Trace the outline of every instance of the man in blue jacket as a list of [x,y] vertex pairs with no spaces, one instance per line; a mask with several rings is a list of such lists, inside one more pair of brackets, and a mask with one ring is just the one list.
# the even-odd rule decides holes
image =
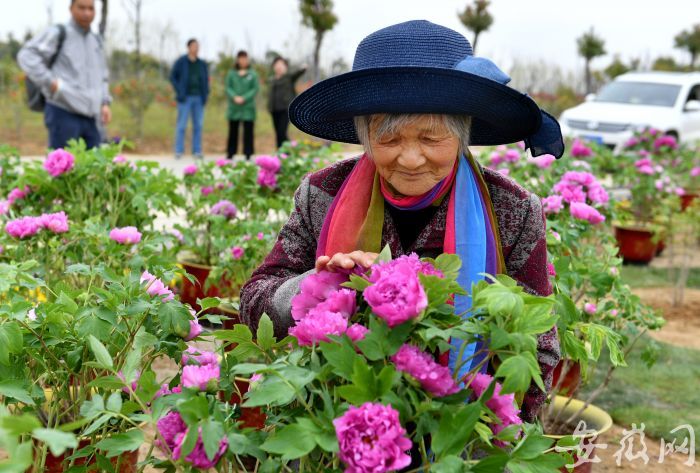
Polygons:
[[188,53],[177,59],[173,66],[170,76],[170,80],[176,93],[177,107],[177,118],[175,148],[175,157],[180,158],[184,152],[184,141],[187,124],[190,114],[192,117],[193,128],[192,147],[192,153],[197,158],[202,158],[202,130],[205,106],[209,92],[209,81],[207,64],[202,60],[198,58],[199,45],[196,39],[190,39],[187,43]]

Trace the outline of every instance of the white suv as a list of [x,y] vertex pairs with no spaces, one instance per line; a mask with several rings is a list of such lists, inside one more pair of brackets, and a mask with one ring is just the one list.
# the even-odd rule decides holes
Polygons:
[[597,95],[590,94],[584,103],[563,112],[559,119],[562,131],[565,136],[576,137],[604,144],[618,152],[637,129],[652,127],[673,135],[682,142],[690,143],[700,140],[700,73],[654,72],[631,72],[619,76],[613,81],[604,86]]

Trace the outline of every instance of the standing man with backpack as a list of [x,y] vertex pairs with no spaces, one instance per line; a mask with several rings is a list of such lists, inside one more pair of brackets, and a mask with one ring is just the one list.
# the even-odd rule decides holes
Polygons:
[[49,147],[55,149],[64,147],[70,139],[84,138],[88,149],[99,146],[101,139],[96,120],[105,125],[111,121],[111,98],[109,91],[107,63],[101,39],[89,29],[95,17],[95,0],[70,0],[71,20],[66,24],[51,27],[25,44],[18,54],[18,63],[27,75],[27,84],[30,106],[34,110],[43,110],[45,122],[49,136]]

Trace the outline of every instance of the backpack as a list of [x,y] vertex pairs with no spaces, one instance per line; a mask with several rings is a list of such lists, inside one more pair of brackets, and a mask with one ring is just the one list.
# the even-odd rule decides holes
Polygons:
[[[46,100],[41,90],[41,87],[36,84],[27,76],[25,79],[25,84],[27,95],[27,102],[30,109],[37,112],[41,112],[45,109]],[[51,69],[58,57],[63,46],[66,35],[66,29],[64,25],[60,24],[58,25],[59,31],[58,45],[55,52],[49,60],[48,64],[48,68]]]

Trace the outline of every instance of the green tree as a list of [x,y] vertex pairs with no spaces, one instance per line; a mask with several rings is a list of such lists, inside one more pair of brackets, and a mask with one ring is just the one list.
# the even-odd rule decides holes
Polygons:
[[486,0],[475,0],[474,5],[467,5],[464,11],[458,14],[458,17],[464,26],[474,34],[474,39],[472,44],[472,48],[475,55],[479,35],[489,29],[493,23],[493,17],[487,10],[490,2]]
[[674,37],[674,46],[679,49],[683,49],[688,51],[690,55],[690,70],[694,69],[697,56],[700,52],[700,24],[695,24],[692,29],[683,31]]
[[303,25],[313,29],[315,33],[315,44],[313,60],[314,78],[315,83],[319,80],[320,76],[319,62],[321,45],[325,34],[329,31],[333,29],[338,20],[337,16],[333,13],[333,0],[300,0],[300,9]]
[[618,76],[630,71],[631,67],[622,62],[618,55],[615,55],[612,63],[604,69],[605,74],[608,78],[613,79]]
[[590,30],[577,39],[578,51],[579,55],[585,59],[585,70],[586,94],[590,94],[591,90],[592,78],[590,64],[594,58],[605,55],[604,40],[595,34],[592,26]]
[[679,65],[675,62],[674,58],[667,56],[662,56],[657,58],[654,62],[652,66],[652,70],[659,71],[679,71],[680,69]]

